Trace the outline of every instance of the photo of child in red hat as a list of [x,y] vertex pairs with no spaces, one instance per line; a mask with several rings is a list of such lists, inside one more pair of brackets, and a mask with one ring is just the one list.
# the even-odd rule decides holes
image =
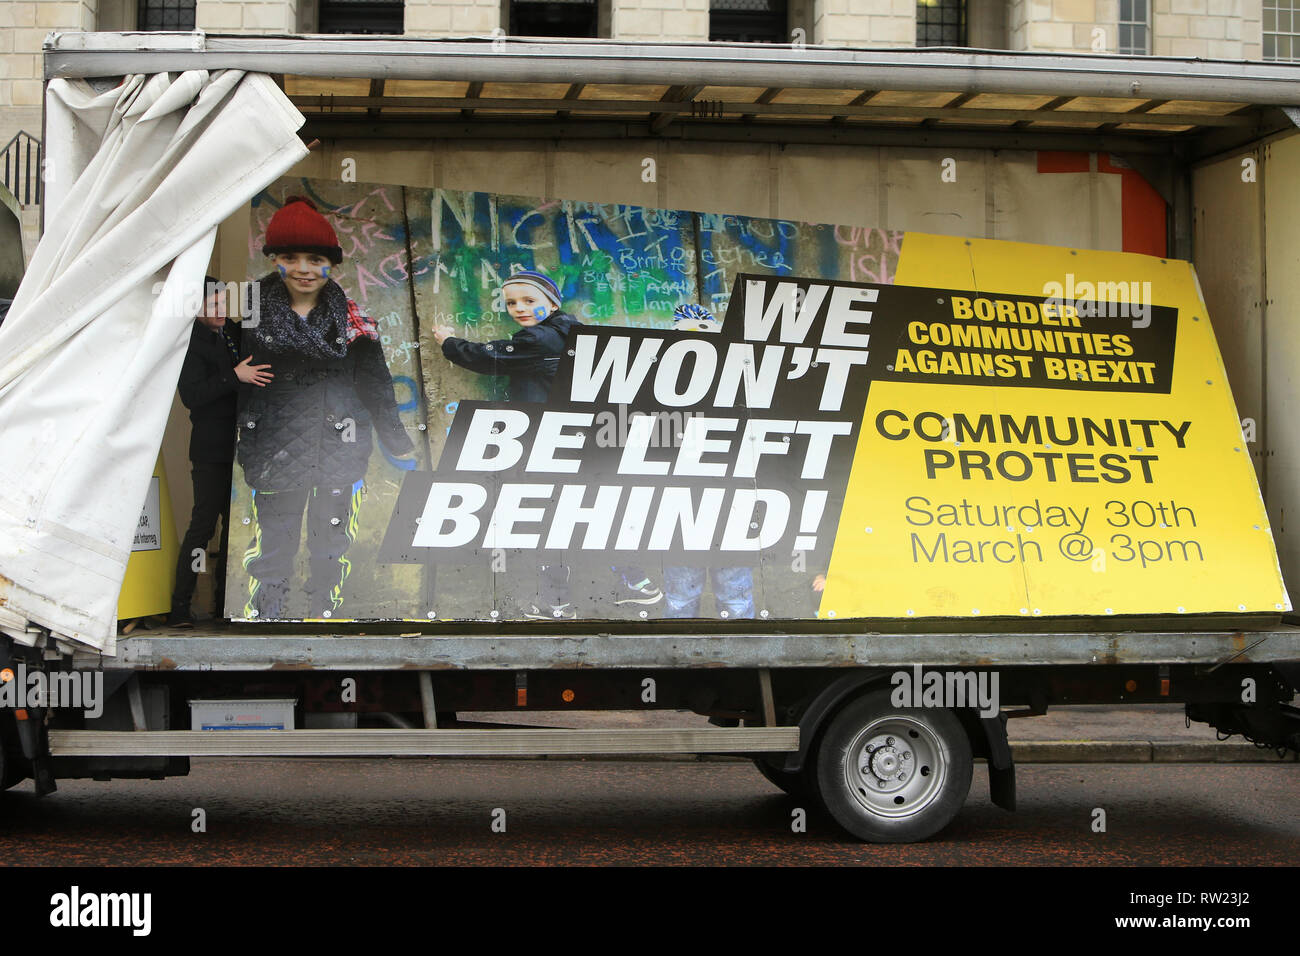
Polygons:
[[310,200],[294,196],[274,214],[267,228],[263,252],[272,257],[275,269],[257,282],[257,324],[243,332],[242,350],[256,364],[269,365],[274,377],[263,388],[242,388],[239,408],[237,457],[252,493],[253,536],[242,563],[250,578],[245,617],[272,620],[285,617],[305,511],[310,570],[304,589],[308,618],[338,617],[351,564],[345,555],[356,536],[363,484],[373,445],[372,429],[389,455],[407,456],[414,447],[399,419],[393,384],[375,323],[329,274],[344,259],[335,231]]

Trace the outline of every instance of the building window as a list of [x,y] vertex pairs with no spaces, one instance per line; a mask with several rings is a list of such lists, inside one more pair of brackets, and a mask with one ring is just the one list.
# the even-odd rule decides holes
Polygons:
[[1263,0],[1263,59],[1270,61],[1300,62],[1300,0]]
[[138,0],[137,11],[137,29],[141,31],[186,31],[195,29],[195,14],[196,0]]
[[966,7],[964,0],[918,0],[916,10],[916,47],[964,47],[967,43]]
[[318,32],[324,34],[402,34],[404,30],[404,0],[323,0],[319,0]]
[[716,41],[780,43],[789,42],[787,0],[710,0],[709,40]]
[[597,5],[595,0],[509,0],[509,34],[515,36],[558,37],[597,37]]
[[1147,55],[1149,51],[1149,40],[1150,32],[1148,20],[1149,14],[1148,0],[1119,0],[1118,43],[1118,53],[1129,55]]

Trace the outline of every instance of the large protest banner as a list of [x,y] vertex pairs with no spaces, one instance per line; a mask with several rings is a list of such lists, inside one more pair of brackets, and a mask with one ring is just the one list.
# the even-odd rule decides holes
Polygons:
[[[1289,607],[1267,521],[1204,306],[1188,264],[1136,256],[839,226],[498,195],[292,180],[275,185],[255,203],[250,278],[259,275],[260,229],[285,195],[309,193],[351,241],[335,277],[364,310],[383,316],[384,349],[416,456],[395,460],[376,442],[345,560],[351,566],[333,619],[477,620],[874,618],[1278,612]],[[523,269],[553,280],[567,324],[553,354],[527,362],[501,287]],[[300,583],[311,574],[307,539],[281,620],[318,616]],[[241,619],[257,580],[232,560],[227,613]],[[258,523],[238,488],[234,527]],[[476,349],[476,365],[457,358],[448,341]]]

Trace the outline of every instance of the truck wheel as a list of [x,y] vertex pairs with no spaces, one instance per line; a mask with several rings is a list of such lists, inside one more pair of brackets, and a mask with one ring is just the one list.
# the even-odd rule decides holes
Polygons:
[[789,772],[773,768],[761,758],[753,758],[754,764],[764,778],[787,794],[797,799],[804,800],[808,799],[811,795],[806,777],[801,772]]
[[822,801],[833,818],[853,835],[870,842],[899,843],[923,840],[938,832],[953,819],[964,803],[971,782],[973,758],[969,739],[954,713],[944,709],[895,708],[886,690],[865,695],[844,707],[828,725],[815,756],[815,778]]

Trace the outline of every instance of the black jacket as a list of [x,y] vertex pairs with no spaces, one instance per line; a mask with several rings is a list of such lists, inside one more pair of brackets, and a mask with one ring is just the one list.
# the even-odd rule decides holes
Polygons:
[[[189,409],[192,427],[189,451],[190,461],[197,463],[229,463],[233,461],[236,429],[237,396],[240,383],[234,371],[235,361],[220,334],[195,321],[178,384],[179,394],[184,405]],[[240,330],[237,325],[227,322],[225,327],[238,349],[240,341]]]
[[339,359],[313,359],[298,354],[268,353],[256,333],[244,336],[244,353],[252,355],[252,365],[270,364],[273,380],[265,387],[243,386],[240,397],[238,458],[250,488],[267,493],[321,486],[347,486],[364,477],[372,450],[372,427],[379,431],[384,448],[392,455],[405,455],[414,448],[398,416],[391,377],[379,342],[364,336],[356,338]]
[[443,355],[455,364],[477,373],[509,376],[508,400],[518,402],[545,402],[549,396],[550,387],[558,369],[570,329],[581,324],[572,316],[562,311],[556,311],[536,325],[521,328],[511,338],[484,343],[474,343],[461,338],[449,337],[442,344]]

